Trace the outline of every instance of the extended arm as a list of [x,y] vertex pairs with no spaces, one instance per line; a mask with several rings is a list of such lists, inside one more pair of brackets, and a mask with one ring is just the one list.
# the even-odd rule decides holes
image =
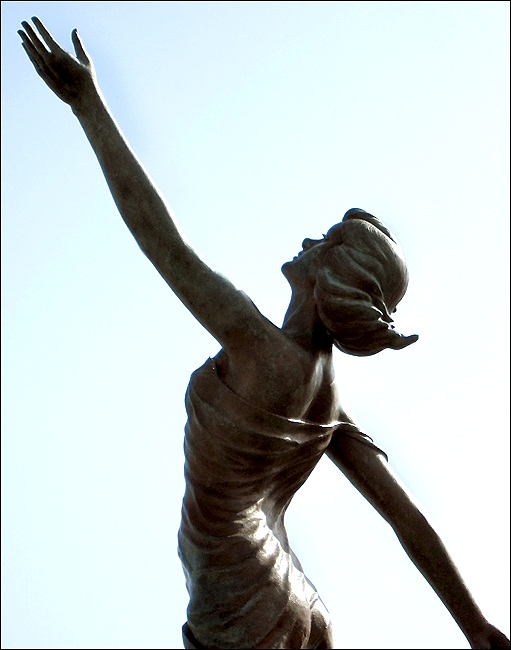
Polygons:
[[33,18],[41,39],[27,22],[22,23],[25,31],[19,30],[23,46],[38,73],[60,99],[69,104],[82,126],[101,166],[115,202],[127,226],[143,251],[176,294],[194,315],[226,349],[243,345],[244,338],[261,318],[251,302],[226,279],[209,268],[182,236],[170,209],[125,139],[110,113],[98,87],[93,65],[75,29],[71,35],[77,58],[61,48],[38,18]]
[[510,648],[509,640],[486,620],[469,591],[440,538],[419,509],[413,499],[389,467],[384,457],[375,450],[345,435],[336,434],[327,450],[327,454],[358,490],[376,509],[392,527],[406,552],[448,609],[469,641],[471,648],[487,649],[492,648]]

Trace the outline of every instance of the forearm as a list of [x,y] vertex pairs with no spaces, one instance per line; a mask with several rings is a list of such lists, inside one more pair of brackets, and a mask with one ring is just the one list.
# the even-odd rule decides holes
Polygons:
[[[330,457],[359,491],[377,511],[392,527],[408,555],[445,605],[467,638],[472,648],[509,648],[509,642],[501,633],[488,623],[465,584],[447,550],[436,532],[421,513],[416,503],[399,479],[392,471],[382,453],[376,452],[345,435],[334,435],[327,452]],[[491,638],[494,645],[486,643]]]
[[126,140],[111,114],[99,91],[88,93],[87,98],[72,107],[97,157],[115,202],[124,221],[143,251],[154,263],[161,254],[178,254],[179,248],[183,246],[183,239],[172,217],[170,209]]
[[[116,204],[126,224],[142,250],[177,296],[206,329],[227,349],[235,349],[245,332],[247,316],[258,323],[260,315],[230,282],[212,270],[186,241],[180,232],[170,209],[119,129],[99,91],[89,91],[78,103],[72,105],[73,111],[80,122],[98,159]],[[239,331],[241,335],[233,336],[232,331]]]
[[408,519],[404,525],[394,524],[394,529],[406,552],[448,609],[467,638],[471,642],[488,623],[480,610],[462,578],[441,539],[428,522],[418,511],[413,517],[413,521]]

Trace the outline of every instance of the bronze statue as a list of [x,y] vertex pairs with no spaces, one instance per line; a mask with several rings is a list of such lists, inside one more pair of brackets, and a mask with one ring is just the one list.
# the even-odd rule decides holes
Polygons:
[[473,648],[510,648],[508,639],[485,619],[464,583],[441,540],[389,467],[386,456],[340,407],[334,381],[332,346],[352,355],[373,355],[387,348],[402,349],[418,340],[416,335],[404,336],[395,331],[391,315],[406,291],[408,278],[404,258],[396,238],[377,218],[361,209],[352,209],[319,240],[304,239],[302,252],[281,268],[292,289],[291,301],[281,329],[265,318],[245,294],[207,266],[183,238],[171,212],[113,120],[98,88],[93,65],[75,29],[71,35],[77,58],[61,49],[38,18],[32,19],[40,35],[24,21],[21,42],[38,73],[57,96],[70,105],[94,149],[120,213],[140,247],[182,302],[222,346],[220,353],[193,373],[186,396],[188,419],[185,441],[186,483],[178,545],[190,596],[187,623],[182,627],[185,648],[333,648],[331,626],[327,610],[290,547],[284,526],[284,515],[290,501],[325,452],[393,528],[408,555],[445,604]]

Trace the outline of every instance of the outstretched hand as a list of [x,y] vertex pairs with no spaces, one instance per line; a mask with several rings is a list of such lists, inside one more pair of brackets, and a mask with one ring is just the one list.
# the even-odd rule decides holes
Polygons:
[[76,54],[76,58],[62,48],[60,46],[37,17],[32,17],[33,22],[39,33],[40,37],[28,22],[23,21],[22,25],[25,31],[18,29],[18,33],[22,39],[22,45],[38,73],[54,93],[63,101],[75,107],[92,93],[97,93],[94,66],[84,48],[76,29],[72,33],[72,40]]

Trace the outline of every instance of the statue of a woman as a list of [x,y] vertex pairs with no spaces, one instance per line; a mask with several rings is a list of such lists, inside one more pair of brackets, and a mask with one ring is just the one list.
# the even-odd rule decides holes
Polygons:
[[75,29],[72,35],[76,58],[61,48],[37,18],[32,19],[40,35],[25,21],[19,33],[25,50],[40,76],[59,98],[70,105],[94,149],[120,213],[140,247],[182,302],[222,346],[220,353],[193,373],[187,393],[188,422],[185,437],[186,479],[179,544],[190,600],[183,636],[185,648],[333,648],[329,614],[289,546],[283,518],[291,499],[325,452],[353,484],[391,525],[408,555],[444,603],[474,648],[510,648],[508,639],[483,617],[437,534],[388,466],[386,456],[341,408],[334,383],[332,345],[351,355],[372,355],[386,348],[402,349],[418,339],[395,332],[391,315],[407,289],[407,272],[402,252],[393,234],[375,217],[359,209],[351,210],[319,240],[305,239],[302,252],[281,268],[292,289],[291,301],[281,329],[265,318],[246,295],[209,267],[182,237],[171,212],[115,124],[97,86],[93,65]]

